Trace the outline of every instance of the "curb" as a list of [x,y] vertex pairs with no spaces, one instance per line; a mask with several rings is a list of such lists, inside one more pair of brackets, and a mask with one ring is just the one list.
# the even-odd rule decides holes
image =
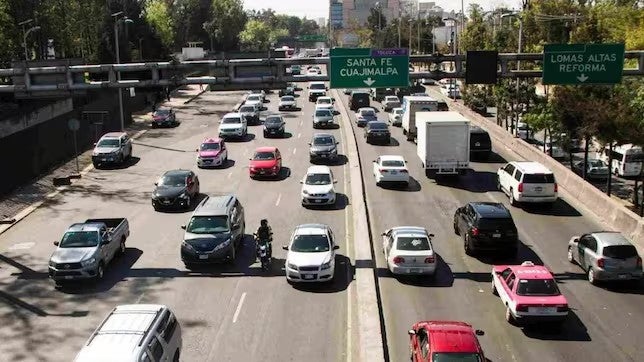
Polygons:
[[353,231],[352,229],[355,264],[354,278],[356,286],[356,310],[351,314],[356,316],[357,322],[356,332],[359,346],[358,355],[353,357],[353,361],[385,361],[385,356],[379,299],[376,284],[375,260],[373,260],[369,225],[367,218],[367,209],[365,197],[357,143],[351,120],[344,104],[341,100],[337,90],[332,90],[334,96],[339,102],[339,110],[347,140],[345,152],[348,159],[350,185],[351,189],[350,196],[350,203],[353,210]]
[[200,96],[205,93],[209,91],[207,88],[201,91],[197,94],[189,99],[183,102],[185,103],[182,104],[188,104],[199,97]]
[[[45,203],[58,195],[62,192],[68,190],[76,182],[72,180],[79,180],[94,168],[93,164],[91,164],[82,169],[79,174],[74,174],[70,179],[70,184],[68,185],[57,187],[55,191],[51,192],[45,196],[43,200],[31,204],[12,217],[7,217],[8,221],[13,219],[12,223],[0,225],[0,235],[2,234],[18,223],[36,210]],[[131,136],[131,139],[137,139],[147,132],[149,130],[142,130]]]

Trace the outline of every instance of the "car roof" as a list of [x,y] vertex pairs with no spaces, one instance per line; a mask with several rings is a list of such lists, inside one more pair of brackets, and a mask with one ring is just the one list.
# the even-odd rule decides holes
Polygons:
[[193,216],[206,216],[227,215],[228,209],[232,203],[235,199],[235,196],[232,194],[226,194],[222,195],[206,196],[198,205],[193,213]]
[[333,98],[329,96],[321,96],[323,97],[318,97],[317,100],[318,101],[322,99],[327,99],[331,100]]
[[426,321],[425,326],[429,333],[430,344],[433,352],[456,352],[475,353],[479,352],[479,347],[478,340],[470,325],[462,322],[452,321]]
[[257,147],[255,150],[255,152],[274,152],[278,150],[277,147],[271,146],[264,146],[260,147]]
[[266,119],[273,118],[278,118],[283,120],[283,116],[279,114],[271,114],[266,116]]
[[518,168],[522,170],[524,174],[526,173],[549,174],[553,172],[540,163],[535,161],[513,161],[512,163]]
[[471,133],[475,133],[488,134],[488,132],[482,128],[478,126],[471,125],[470,127],[470,131]]
[[422,227],[414,226],[398,226],[392,228],[392,233],[396,235],[397,236],[402,236],[406,235],[411,236],[423,236],[427,237],[429,233],[426,228]]
[[401,107],[396,107],[392,110],[393,112],[397,111],[401,111],[405,110]]
[[330,137],[334,138],[335,139],[334,135],[330,133],[314,133],[312,137],[313,138]]
[[330,229],[328,225],[324,224],[310,223],[308,224],[302,224],[295,227],[294,231],[294,235],[314,235],[325,234],[326,230]]
[[387,95],[386,94],[385,99],[389,98],[393,98],[397,100],[399,100],[397,96],[393,95]]
[[283,95],[280,99],[288,98],[292,99],[296,98],[292,95]]
[[313,165],[315,166],[310,166],[307,170],[307,174],[313,174],[311,173],[318,174],[322,174],[322,173],[326,174],[330,174],[332,172],[331,171],[330,167],[323,165]]
[[475,212],[482,218],[511,218],[511,214],[509,210],[502,203],[492,202],[470,202],[469,205],[471,205]]
[[237,112],[229,112],[231,113],[227,113],[221,118],[234,118],[232,117],[240,118],[242,117],[241,113]]
[[372,107],[362,107],[358,109],[358,112],[362,112],[364,110],[371,110],[375,112],[375,109]]
[[392,160],[399,161],[404,161],[404,157],[399,155],[381,155],[379,156],[381,160],[385,160],[392,161]]
[[165,106],[161,106],[156,109],[156,111],[160,111],[162,110],[169,111],[173,109],[172,107]]
[[548,279],[555,279],[547,267],[540,265],[536,265],[529,262],[525,262],[520,265],[514,265],[508,266],[517,276],[520,279],[533,279],[537,280]]
[[97,223],[75,223],[68,227],[67,231],[98,231],[104,225]]
[[598,232],[593,232],[592,235],[594,237],[603,245],[603,247],[609,246],[624,245],[633,245],[630,240],[629,240],[620,233],[611,231],[600,231]]
[[309,83],[309,85],[320,84],[324,85],[325,83],[322,81],[313,81]]
[[171,170],[167,171],[163,174],[164,176],[169,175],[186,175],[190,173],[191,173],[191,171],[186,169],[174,169],[176,170]]
[[202,143],[221,143],[223,140],[221,138],[217,137],[211,137],[203,140]]
[[119,138],[124,135],[125,135],[125,132],[109,132],[105,134],[100,138]]
[[380,120],[375,120],[377,121],[372,121],[368,122],[367,126],[374,124],[383,124],[387,126],[388,126],[388,122],[387,122]]

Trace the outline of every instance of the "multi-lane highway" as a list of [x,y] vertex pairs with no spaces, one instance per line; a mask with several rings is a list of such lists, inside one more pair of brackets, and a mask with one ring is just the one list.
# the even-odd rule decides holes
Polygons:
[[[416,154],[416,145],[405,140],[400,128],[392,127],[392,143],[388,146],[368,145],[361,136],[363,130],[355,125],[355,118],[350,111],[354,131],[359,133],[358,146],[366,189],[367,203],[375,250],[390,359],[394,361],[409,360],[408,330],[417,320],[462,320],[486,332],[480,339],[487,357],[493,361],[623,361],[644,359],[644,351],[639,347],[641,326],[644,321],[642,289],[625,288],[611,289],[591,286],[579,268],[568,263],[565,252],[571,235],[604,228],[577,210],[563,197],[552,210],[511,208],[506,196],[496,190],[496,170],[507,160],[517,160],[516,156],[502,145],[493,145],[497,157],[486,163],[471,163],[472,171],[458,182],[439,184],[426,177]],[[555,274],[572,309],[571,317],[560,333],[514,327],[504,321],[504,306],[491,293],[491,265],[499,260],[469,257],[464,254],[462,239],[454,234],[452,223],[455,209],[470,201],[485,201],[502,202],[510,209],[519,230],[521,245],[517,260],[505,262],[516,263],[526,260],[546,263]],[[389,274],[383,254],[380,234],[388,228],[402,225],[422,225],[435,235],[433,244],[441,258],[435,280],[397,279]],[[413,180],[407,190],[386,189],[376,186],[371,170],[371,162],[383,153],[405,156]],[[386,114],[380,109],[379,118],[386,120]],[[443,98],[435,89],[431,96]],[[342,96],[342,101],[348,109],[346,96]]]
[[[350,267],[345,233],[347,197],[344,193],[346,162],[331,166],[337,180],[338,205],[332,210],[307,210],[300,205],[300,181],[309,166],[308,147],[312,133],[313,103],[308,102],[305,95],[299,98],[300,111],[282,112],[287,124],[287,138],[264,140],[261,126],[250,126],[247,141],[229,141],[229,164],[223,169],[197,169],[195,150],[204,138],[217,135],[218,120],[242,99],[243,92],[208,92],[189,105],[177,107],[177,117],[182,123],[176,128],[150,130],[134,142],[134,159],[127,167],[104,170],[92,170],[70,189],[0,236],[2,251],[0,321],[1,361],[70,361],[110,309],[119,304],[136,303],[158,303],[168,305],[177,315],[183,329],[182,361],[295,361],[299,360],[336,361],[345,359],[347,323],[347,290]],[[154,183],[164,171],[177,168],[192,169],[199,175],[202,194],[234,193],[240,198],[246,213],[246,234],[252,234],[262,218],[267,218],[274,231],[274,260],[272,273],[262,272],[258,263],[250,264],[254,249],[251,236],[246,236],[242,254],[233,266],[214,266],[188,271],[180,260],[179,250],[183,232],[179,227],[189,219],[190,212],[155,212],[149,202]],[[56,291],[47,276],[48,260],[56,241],[69,225],[92,217],[127,217],[130,223],[131,235],[127,242],[127,252],[106,273],[104,280],[95,285],[89,281]],[[283,268],[285,253],[281,248],[297,224],[319,222],[330,225],[339,243],[335,280],[332,285],[297,288],[286,283]],[[251,180],[248,175],[248,160],[257,146],[276,146],[282,151],[284,170],[279,180]],[[262,115],[277,113],[277,96],[274,92]],[[342,143],[341,129],[331,130]]]

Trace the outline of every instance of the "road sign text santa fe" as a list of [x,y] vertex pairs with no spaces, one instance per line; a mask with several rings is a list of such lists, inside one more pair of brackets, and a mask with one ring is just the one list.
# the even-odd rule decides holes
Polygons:
[[409,85],[409,56],[407,48],[380,49],[360,48],[332,48],[330,52],[330,67],[329,72],[331,88],[361,88],[370,87],[374,88],[405,87]]
[[382,58],[378,59],[370,58],[357,58],[359,59],[346,58],[346,66],[340,70],[340,75],[344,77],[351,77],[358,76],[362,77],[375,76],[398,76],[398,71],[394,66],[391,58]]
[[624,44],[547,44],[544,49],[543,84],[612,84],[621,82],[624,58]]

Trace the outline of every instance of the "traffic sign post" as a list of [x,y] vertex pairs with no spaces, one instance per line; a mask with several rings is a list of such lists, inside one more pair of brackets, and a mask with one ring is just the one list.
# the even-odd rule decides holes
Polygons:
[[78,175],[80,172],[78,158],[77,137],[77,132],[80,128],[80,121],[77,119],[73,118],[68,120],[68,127],[73,133],[74,149],[75,157],[76,169]]
[[300,35],[297,39],[298,41],[305,42],[323,42],[327,41],[327,37],[325,35],[311,34],[309,35]]
[[546,44],[544,48],[543,71],[543,84],[556,85],[602,84],[615,84],[621,82],[623,69],[625,48],[623,44]]
[[331,88],[362,88],[367,87],[378,88],[409,87],[409,53],[407,48],[381,49],[359,48],[332,48],[330,52],[330,66],[329,75]]

